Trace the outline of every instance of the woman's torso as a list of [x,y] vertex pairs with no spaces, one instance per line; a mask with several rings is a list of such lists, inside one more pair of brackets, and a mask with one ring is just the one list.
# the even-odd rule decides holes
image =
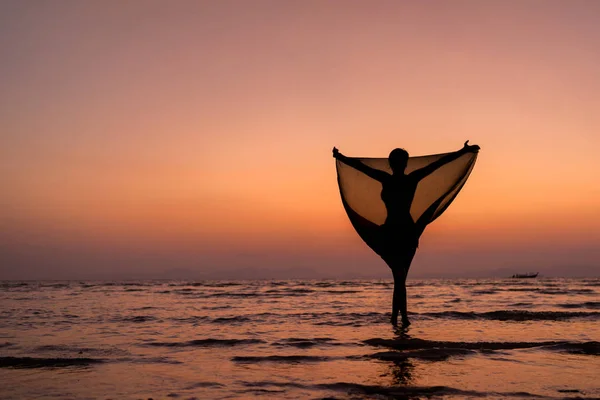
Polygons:
[[418,182],[407,175],[391,175],[386,181],[382,182],[381,198],[385,205],[387,210],[387,217],[384,225],[395,230],[405,231],[403,233],[413,233],[415,225],[410,213],[411,206],[415,193]]

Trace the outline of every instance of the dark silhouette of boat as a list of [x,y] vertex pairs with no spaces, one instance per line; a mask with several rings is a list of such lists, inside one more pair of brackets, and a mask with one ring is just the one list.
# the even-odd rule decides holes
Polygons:
[[512,275],[512,278],[520,279],[531,278],[535,278],[537,277],[539,273],[537,272],[533,273],[517,274]]

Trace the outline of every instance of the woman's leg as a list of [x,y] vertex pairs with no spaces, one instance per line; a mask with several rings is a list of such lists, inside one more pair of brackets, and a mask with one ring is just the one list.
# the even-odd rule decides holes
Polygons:
[[397,325],[398,315],[402,307],[402,300],[406,295],[405,284],[405,280],[403,272],[397,266],[393,266],[392,271],[394,280],[394,284],[392,304],[392,313],[391,322],[393,325]]
[[410,322],[408,318],[407,311],[407,298],[406,283],[405,285],[406,277],[402,285],[402,288],[400,296],[401,302],[400,306],[400,310],[402,318],[402,323],[405,327],[406,326],[410,325]]
[[402,321],[403,325],[408,326],[410,323],[407,313],[407,303],[406,280],[407,274],[416,251],[416,248],[408,248],[402,250],[398,256],[393,262],[388,262],[388,264],[392,270],[394,281],[394,289],[392,303],[392,316],[391,320],[392,324],[397,325],[398,314],[400,313],[402,317]]
[[400,312],[402,316],[402,322],[404,326],[410,325],[410,321],[408,320],[407,309],[407,300],[406,281],[407,275],[411,265],[413,259],[416,252],[416,248],[408,248],[403,252],[401,277],[403,277],[401,293],[400,306]]

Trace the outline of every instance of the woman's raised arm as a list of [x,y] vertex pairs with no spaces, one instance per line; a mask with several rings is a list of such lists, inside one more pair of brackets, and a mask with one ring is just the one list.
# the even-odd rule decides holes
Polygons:
[[356,169],[362,172],[368,176],[372,178],[381,182],[390,176],[387,172],[376,169],[368,166],[356,158],[347,157],[339,152],[339,151],[335,146],[332,151],[333,151],[333,157],[347,165]]
[[431,174],[433,172],[444,165],[452,161],[469,152],[474,153],[478,152],[481,148],[477,145],[468,145],[468,139],[464,144],[463,148],[457,151],[448,154],[436,161],[418,170],[414,171],[409,174],[410,176],[420,180]]

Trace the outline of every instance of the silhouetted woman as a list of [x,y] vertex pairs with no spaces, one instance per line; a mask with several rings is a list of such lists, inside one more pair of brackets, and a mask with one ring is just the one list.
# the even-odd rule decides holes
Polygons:
[[387,212],[387,216],[383,225],[378,228],[378,247],[376,251],[392,270],[394,281],[391,322],[396,326],[399,312],[402,317],[402,323],[406,326],[410,325],[407,315],[406,277],[417,248],[419,240],[427,222],[413,221],[410,211],[418,182],[442,166],[469,152],[478,152],[479,146],[475,145],[468,145],[468,140],[462,149],[448,154],[436,161],[406,175],[405,171],[409,157],[407,150],[396,148],[390,153],[388,159],[393,174],[367,166],[358,159],[347,157],[340,153],[337,148],[333,147],[333,156],[340,161],[382,183],[381,198],[385,205]]

